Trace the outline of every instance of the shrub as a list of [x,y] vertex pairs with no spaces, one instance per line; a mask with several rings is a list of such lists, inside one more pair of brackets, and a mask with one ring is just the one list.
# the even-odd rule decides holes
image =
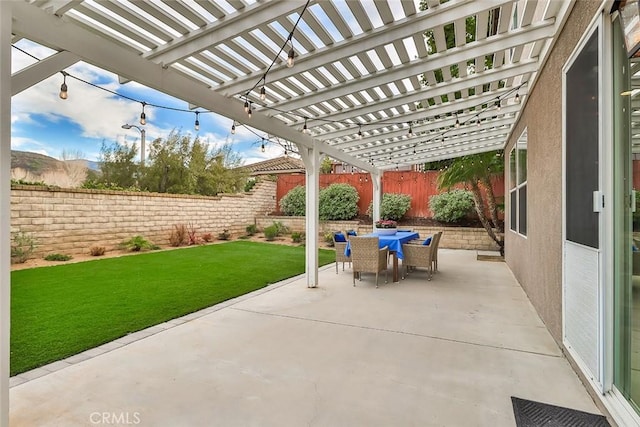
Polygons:
[[465,217],[473,208],[474,204],[471,192],[458,189],[436,195],[430,197],[429,206],[433,214],[434,219],[445,222],[455,222]]
[[120,248],[128,250],[133,252],[137,252],[146,249],[158,249],[158,246],[154,245],[138,234],[130,239],[120,243]]
[[169,237],[170,245],[174,247],[178,247],[186,243],[187,237],[187,227],[183,224],[176,224]]
[[246,227],[246,229],[247,235],[251,236],[255,235],[258,231],[258,228],[256,224],[251,224]]
[[265,239],[268,241],[274,241],[278,234],[278,229],[276,225],[275,224],[269,226],[264,229]]
[[35,238],[30,234],[23,232],[19,232],[14,234],[12,243],[11,244],[11,263],[23,263],[27,261],[31,256],[37,245]]
[[199,241],[197,235],[197,231],[193,223],[189,223],[187,229],[187,240],[189,245],[195,245],[199,243]]
[[273,222],[273,224],[272,225],[276,227],[277,233],[278,236],[289,233],[289,229],[287,226],[280,222]]
[[256,185],[257,181],[257,179],[255,178],[249,178],[245,184],[244,188],[244,192],[248,192]]
[[218,235],[218,239],[221,240],[229,240],[229,239],[231,236],[228,229],[224,229],[223,232],[219,233]]
[[202,241],[206,242],[207,243],[211,242],[213,239],[213,237],[211,233],[204,233],[202,236]]
[[328,245],[330,247],[334,247],[334,242],[333,238],[334,234],[333,232],[325,232],[323,235],[323,239],[324,243]]
[[291,236],[293,244],[294,243],[301,243],[303,240],[305,236],[304,232],[292,232]]
[[287,193],[280,201],[280,208],[282,212],[286,215],[293,216],[304,216],[306,212],[306,191],[304,186],[296,186]]
[[358,207],[357,203],[359,199],[359,195],[356,188],[348,184],[333,184],[320,191],[319,198],[319,216],[321,220],[347,220],[352,219],[358,215]]
[[92,246],[89,251],[91,256],[101,256],[105,254],[106,250],[107,249],[103,246]]
[[[391,193],[383,193],[380,209],[380,219],[399,221],[406,213],[410,209],[411,201],[411,197],[409,194]],[[366,213],[371,217],[373,214],[373,202],[371,202]]]
[[49,254],[43,258],[46,260],[49,261],[67,261],[72,259],[73,257],[70,255],[55,253],[51,254]]

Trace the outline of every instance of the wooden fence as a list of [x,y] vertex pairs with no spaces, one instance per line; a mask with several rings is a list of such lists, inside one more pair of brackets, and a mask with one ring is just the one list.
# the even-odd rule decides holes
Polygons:
[[[433,217],[428,205],[430,196],[442,193],[437,186],[438,171],[417,172],[409,171],[388,171],[383,174],[382,181],[382,193],[396,193],[409,194],[412,198],[410,210],[406,213],[406,217]],[[365,214],[373,198],[373,190],[370,173],[343,173],[341,174],[320,174],[320,187],[323,188],[335,183],[343,183],[350,184],[358,190],[360,197],[358,204],[360,214]],[[276,194],[278,212],[280,199],[289,191],[299,185],[305,185],[305,174],[278,175]],[[504,184],[504,178],[500,176],[493,180],[493,190],[499,203],[503,203],[505,191]]]

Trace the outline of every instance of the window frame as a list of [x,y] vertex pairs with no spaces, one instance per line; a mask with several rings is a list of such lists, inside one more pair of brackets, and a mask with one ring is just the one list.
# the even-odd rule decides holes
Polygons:
[[527,173],[528,169],[527,138],[527,129],[525,128],[510,151],[509,154],[509,201],[510,205],[509,214],[509,230],[521,236],[526,238],[528,229],[527,218],[527,198],[527,186],[528,178]]

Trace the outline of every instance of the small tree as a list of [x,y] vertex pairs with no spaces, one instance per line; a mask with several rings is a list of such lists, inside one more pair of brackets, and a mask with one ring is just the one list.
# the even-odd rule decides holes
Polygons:
[[[498,244],[501,254],[504,254],[504,239],[502,235],[503,229],[503,223],[498,220],[498,207],[490,180],[492,176],[503,174],[504,168],[503,151],[494,151],[456,158],[449,167],[440,174],[438,178],[439,188],[450,188],[457,184],[464,184],[472,193],[476,212],[480,221],[490,237]],[[481,190],[481,186],[485,189],[486,199],[486,206],[488,206],[489,218],[487,218],[484,199]]]
[[304,216],[306,212],[306,191],[304,186],[296,186],[287,193],[280,201],[280,208],[282,212],[286,215],[293,216]]
[[359,195],[356,188],[348,184],[333,184],[320,191],[319,198],[319,215],[321,220],[348,220],[357,216],[358,212],[358,207],[357,203],[359,199]]

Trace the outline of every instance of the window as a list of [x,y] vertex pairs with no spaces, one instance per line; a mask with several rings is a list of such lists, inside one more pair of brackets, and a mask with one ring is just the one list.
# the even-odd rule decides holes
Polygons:
[[527,131],[525,130],[518,140],[514,148],[511,150],[509,158],[509,177],[510,199],[510,229],[513,231],[525,236],[527,235]]

